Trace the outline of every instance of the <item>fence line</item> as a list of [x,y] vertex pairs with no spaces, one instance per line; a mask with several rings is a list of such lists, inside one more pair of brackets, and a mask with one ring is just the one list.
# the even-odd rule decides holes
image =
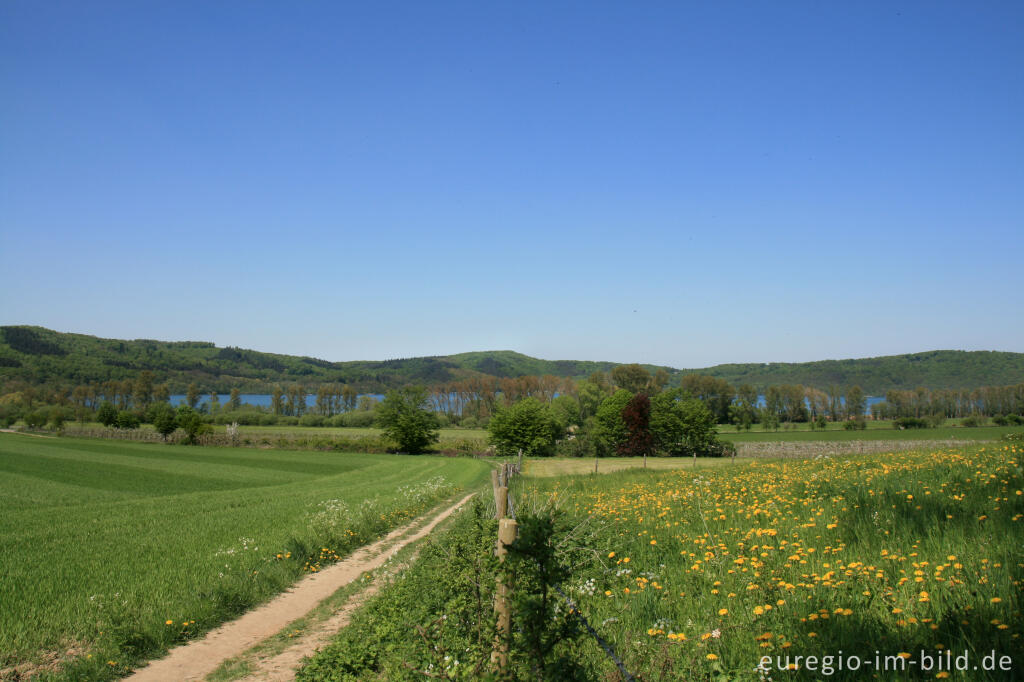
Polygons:
[[[509,538],[513,539],[518,527],[513,496],[509,491],[509,485],[512,477],[522,473],[522,450],[516,463],[504,462],[500,470],[492,471],[492,480],[495,497],[496,513],[499,523],[499,537],[496,551],[503,561],[505,553],[504,545],[509,543]],[[565,601],[571,614],[578,618],[586,630],[614,663],[626,682],[635,682],[635,677],[631,675],[610,644],[595,630],[574,601],[567,596],[560,585],[555,584],[554,588]],[[510,615],[508,597],[511,591],[509,586],[501,583],[499,578],[498,595],[495,606],[496,615],[507,630],[510,623]],[[507,662],[507,649],[504,644],[498,644],[492,657],[502,670]],[[506,524],[506,515],[511,518],[511,524]]]

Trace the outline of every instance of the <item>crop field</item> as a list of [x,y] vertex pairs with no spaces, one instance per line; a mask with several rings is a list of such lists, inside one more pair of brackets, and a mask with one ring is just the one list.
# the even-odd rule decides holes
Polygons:
[[[631,671],[650,679],[710,679],[717,671],[757,680],[754,668],[768,655],[766,677],[792,666],[814,677],[859,678],[865,671],[837,670],[837,656],[855,656],[889,668],[880,678],[895,677],[903,662],[917,661],[906,669],[924,678],[946,677],[939,668],[923,674],[926,656],[968,654],[969,666],[982,665],[985,654],[1010,655],[1018,678],[1024,669],[1021,581],[1024,576],[1024,480],[1020,446],[1002,444],[961,449],[796,461],[766,460],[739,466],[668,472],[632,471],[599,476],[521,479],[521,508],[557,507],[586,528],[587,545],[599,558],[577,571],[569,590],[591,622],[616,648]],[[971,668],[970,679],[1006,679],[1006,672]],[[595,651],[594,665],[609,672],[613,667]],[[832,655],[830,674],[819,666]],[[818,656],[812,670],[807,656]]]
[[[291,436],[295,435],[310,436],[379,437],[383,435],[381,428],[371,427],[329,427],[270,425],[241,425],[238,432],[243,436],[256,437]],[[486,439],[488,435],[487,429],[455,428],[442,428],[439,432],[441,442],[468,439]],[[103,429],[101,424],[93,422],[82,425],[76,422],[68,422],[64,428],[69,435],[74,435],[75,431],[81,429]],[[227,428],[223,425],[211,425],[212,432],[223,434]],[[143,424],[139,428],[151,432],[156,432],[151,424]]]
[[317,570],[320,561],[345,554],[463,489],[487,480],[489,465],[478,460],[177,446],[0,434],[0,670],[5,678],[46,670],[60,679],[109,679],[122,675],[135,664],[240,613],[288,586],[305,572]]

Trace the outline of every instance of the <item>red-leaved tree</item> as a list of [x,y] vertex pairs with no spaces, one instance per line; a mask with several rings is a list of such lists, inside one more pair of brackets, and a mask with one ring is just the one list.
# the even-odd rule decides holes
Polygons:
[[617,451],[620,456],[646,456],[653,450],[653,437],[650,430],[651,403],[649,398],[646,394],[640,393],[631,398],[622,411],[622,417],[628,433],[626,440],[618,447]]

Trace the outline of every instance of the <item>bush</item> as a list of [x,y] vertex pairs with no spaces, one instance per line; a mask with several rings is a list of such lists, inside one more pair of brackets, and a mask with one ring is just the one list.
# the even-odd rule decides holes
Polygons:
[[138,428],[140,425],[141,421],[138,415],[131,411],[127,410],[122,410],[117,413],[116,428],[128,430]]
[[26,413],[23,418],[28,428],[35,429],[41,428],[48,422],[48,414],[42,410],[34,410]]
[[376,412],[371,410],[369,411],[350,411],[338,416],[342,418],[340,426],[347,427],[357,427],[366,428],[374,426],[376,418]]
[[581,432],[570,436],[557,442],[555,448],[555,455],[561,457],[596,457],[599,453],[597,441],[589,432]]
[[1006,426],[1010,423],[1007,417],[1003,415],[996,415],[991,418],[994,425],[1001,426]]
[[320,427],[324,425],[325,417],[321,415],[311,414],[307,414],[298,419],[299,426],[310,427]]
[[49,423],[54,430],[61,431],[65,423],[73,417],[73,413],[70,408],[59,406],[55,406],[49,409]]
[[17,406],[9,404],[0,404],[0,427],[5,428],[10,428],[21,416],[21,411]]
[[981,415],[975,414],[962,420],[961,425],[964,427],[977,427],[985,425],[987,422],[987,418]]
[[843,427],[844,429],[849,431],[860,430],[864,430],[867,428],[866,421],[863,417],[860,417],[855,419],[844,422]]
[[411,386],[389,392],[376,410],[378,421],[386,437],[396,442],[400,451],[412,454],[420,453],[439,439],[437,420],[432,408],[427,391],[421,387]]
[[1009,424],[1014,425],[1019,425],[1024,424],[1024,418],[1018,415],[1014,414],[1010,414],[1005,416]]
[[923,428],[927,428],[928,424],[925,419],[913,417],[904,417],[895,420],[893,423],[894,428],[900,429]]
[[118,417],[118,412],[114,404],[109,401],[104,401],[100,406],[97,412],[97,420],[105,426],[112,427],[116,425]]

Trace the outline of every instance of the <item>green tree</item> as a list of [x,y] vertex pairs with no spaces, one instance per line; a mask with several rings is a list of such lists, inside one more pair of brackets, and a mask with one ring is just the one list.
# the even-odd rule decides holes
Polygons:
[[170,391],[168,383],[162,383],[155,386],[153,390],[153,397],[154,401],[163,402],[169,402],[170,398]]
[[284,404],[283,400],[284,392],[281,386],[277,384],[275,384],[272,389],[271,398],[271,406],[273,414],[277,416],[283,414],[284,410]]
[[181,405],[177,408],[176,417],[177,425],[186,433],[186,441],[190,444],[195,444],[198,436],[204,433],[208,430],[208,426],[203,420],[201,414],[191,407],[187,405]]
[[633,363],[634,364],[620,365],[615,367],[611,372],[612,380],[617,386],[634,394],[648,390],[652,381],[650,373],[639,364]]
[[186,402],[188,407],[195,409],[200,399],[200,392],[197,384],[193,382],[188,385],[186,393]]
[[135,380],[133,391],[135,404],[137,408],[144,411],[152,401],[153,395],[153,372],[149,370],[143,370]]
[[716,435],[714,416],[704,401],[693,397],[684,391],[678,389],[661,393],[652,400],[651,413],[651,430],[657,450],[672,456],[681,456],[715,454],[721,447]]
[[845,406],[847,415],[856,419],[863,419],[866,411],[866,398],[863,391],[859,385],[855,385],[847,390],[845,400]]
[[118,411],[115,405],[110,400],[105,400],[100,406],[97,412],[97,420],[105,426],[110,427],[116,424],[118,416]]
[[228,404],[228,408],[231,410],[237,410],[241,408],[240,390],[236,387],[231,389]]
[[117,428],[128,430],[138,428],[140,425],[140,419],[135,413],[129,410],[120,410],[117,415],[116,424]]
[[515,455],[520,449],[527,456],[545,456],[553,454],[555,443],[560,431],[551,407],[535,398],[528,397],[507,408],[499,408],[489,422],[490,441],[496,448],[498,454],[504,456]]
[[570,395],[560,395],[551,402],[552,413],[560,429],[563,434],[570,426],[578,426],[582,424],[580,402],[574,397]]
[[596,372],[578,385],[577,392],[581,414],[583,420],[594,416],[603,401],[609,394],[610,387],[607,382],[605,375],[601,372]]
[[623,410],[634,395],[625,389],[620,389],[605,399],[599,407],[595,416],[595,437],[606,449],[617,450],[628,439],[628,430],[622,416]]
[[176,414],[174,409],[165,401],[160,403],[155,403],[151,409],[149,415],[150,420],[153,424],[157,432],[160,433],[165,441],[170,434],[174,432],[177,427]]
[[422,452],[430,445],[439,440],[439,428],[436,416],[431,409],[428,390],[418,386],[410,386],[388,392],[385,398],[376,409],[378,423],[384,431],[385,436],[397,443],[400,451],[414,454]]

